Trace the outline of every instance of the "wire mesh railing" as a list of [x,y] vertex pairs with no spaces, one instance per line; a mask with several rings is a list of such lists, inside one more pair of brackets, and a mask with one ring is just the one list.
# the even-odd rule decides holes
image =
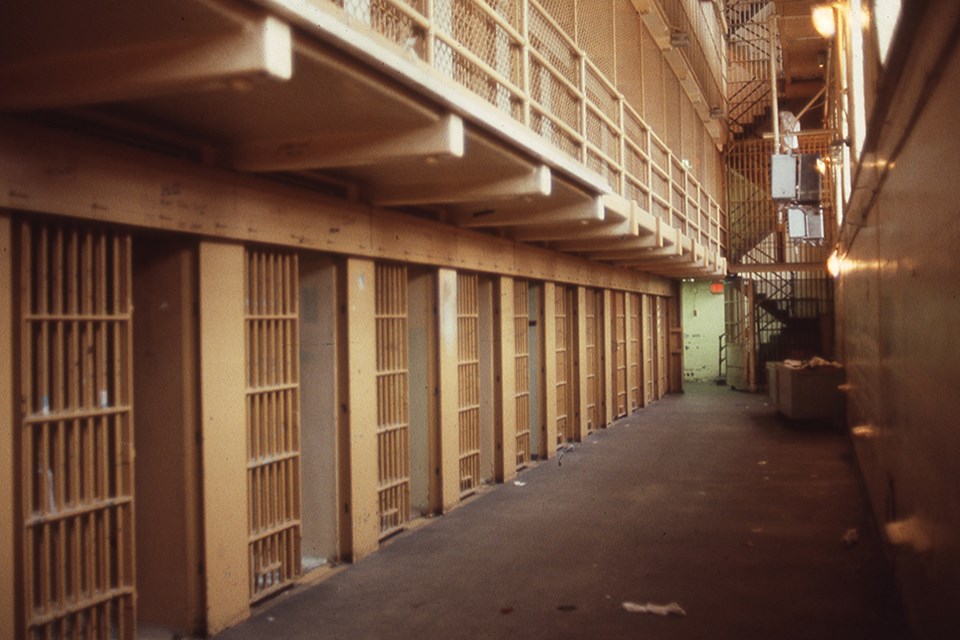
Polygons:
[[[577,35],[577,13],[566,3],[549,0],[317,0],[357,29],[367,28],[382,37],[384,46],[398,47],[532,130],[561,151],[604,177],[611,190],[639,205],[713,251],[725,250],[725,217],[721,207],[693,174],[689,164],[678,159],[647,124],[611,78],[610,59],[615,58],[615,33],[596,28]],[[701,47],[703,73],[715,76]]]

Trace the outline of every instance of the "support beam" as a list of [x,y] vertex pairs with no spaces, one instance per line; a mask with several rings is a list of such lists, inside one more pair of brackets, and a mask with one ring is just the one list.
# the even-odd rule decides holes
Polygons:
[[463,158],[465,147],[464,121],[458,116],[449,114],[425,126],[399,132],[390,136],[367,133],[348,133],[332,137],[309,138],[297,140],[253,142],[235,146],[230,155],[234,168],[244,171],[261,172],[360,167],[420,159],[429,162],[442,158]]
[[437,353],[439,373],[437,379],[440,418],[437,425],[439,432],[440,506],[443,514],[453,508],[460,500],[460,459],[458,359],[457,271],[441,267],[437,274]]
[[619,195],[614,193],[602,195],[602,200],[604,208],[604,219],[609,222],[634,220],[634,203]]
[[580,238],[573,240],[565,240],[557,242],[553,246],[556,250],[567,252],[587,252],[602,259],[600,254],[607,251],[615,251],[629,249],[648,249],[661,246],[654,235],[637,236],[616,238],[617,237]]
[[640,270],[653,271],[660,267],[671,267],[681,265],[688,267],[694,260],[692,253],[685,253],[672,256],[645,260],[641,259],[637,260],[625,260],[617,262],[622,266]]
[[244,305],[244,246],[203,240],[199,252],[199,325],[201,432],[203,466],[205,591],[207,633],[213,634],[249,617],[250,586],[248,580],[249,552],[247,476],[246,391]]
[[380,206],[400,206],[477,203],[521,198],[550,196],[552,192],[552,178],[550,169],[543,165],[533,167],[528,173],[518,176],[471,184],[451,183],[435,183],[402,185],[377,188],[372,191],[370,199],[373,204]]
[[249,82],[262,78],[289,80],[292,76],[293,45],[290,26],[273,16],[248,17],[240,28],[234,27],[199,37],[185,38],[176,33],[160,33],[154,41],[121,43],[109,42],[107,33],[97,49],[63,50],[51,55],[38,55],[9,59],[0,64],[0,108],[15,110],[58,108],[99,103],[125,101],[217,88],[245,88]]
[[19,289],[13,281],[13,230],[11,218],[5,213],[0,213],[0,310],[0,403],[0,566],[7,567],[0,575],[0,599],[6,612],[0,619],[0,640],[12,640],[17,637],[15,624],[17,607],[22,606],[17,597],[18,589],[15,581],[17,549],[15,543],[15,519],[16,490],[15,473],[17,468],[14,455],[16,413],[14,409],[18,405],[14,393],[14,345],[13,292]]
[[459,226],[471,228],[531,226],[577,222],[584,224],[600,222],[604,221],[604,209],[601,196],[595,196],[581,203],[569,204],[550,209],[536,209],[535,204],[528,209],[490,210],[478,211],[471,214],[459,216],[457,222]]
[[682,253],[677,245],[672,246],[648,248],[636,248],[620,249],[608,251],[591,253],[590,258],[592,259],[610,261],[616,262],[621,261],[626,261],[631,262],[644,260],[653,261],[661,259],[665,257],[673,257],[682,255]]
[[343,556],[355,562],[378,549],[379,543],[378,496],[377,477],[378,459],[376,383],[375,322],[375,263],[371,260],[348,258],[345,264],[343,280],[340,284],[342,303],[340,309],[345,335],[345,367],[341,370],[342,408],[339,435],[339,460],[342,486],[340,490],[342,506],[341,525]]
[[784,272],[811,272],[826,271],[826,264],[823,262],[809,262],[791,263],[779,262],[777,263],[753,264],[731,264],[727,267],[731,273],[761,273]]
[[524,242],[566,240],[572,239],[583,240],[610,239],[615,240],[636,237],[636,225],[632,220],[628,219],[609,224],[605,222],[601,224],[587,225],[556,225],[526,229],[515,232],[510,236],[515,240]]

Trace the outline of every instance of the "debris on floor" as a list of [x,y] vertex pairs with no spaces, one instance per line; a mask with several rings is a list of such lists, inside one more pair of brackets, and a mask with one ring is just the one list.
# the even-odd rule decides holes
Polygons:
[[521,487],[526,486],[527,483],[522,481],[516,480],[512,483],[516,486]]
[[858,530],[855,528],[850,528],[846,530],[846,531],[842,539],[846,547],[852,547],[857,543],[859,538],[858,534]]
[[563,612],[572,612],[577,610],[577,606],[568,604],[562,604],[557,607],[557,610]]
[[626,601],[622,603],[622,608],[631,613],[637,613],[652,614],[662,616],[674,615],[684,617],[687,615],[684,609],[676,602],[671,602],[664,605],[652,603],[640,604]]

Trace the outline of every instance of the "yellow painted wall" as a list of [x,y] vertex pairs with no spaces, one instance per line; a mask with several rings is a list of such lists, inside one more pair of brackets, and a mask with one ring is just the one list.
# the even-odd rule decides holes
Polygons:
[[197,258],[194,243],[147,238],[135,239],[133,256],[134,336],[133,356],[136,469],[135,473],[137,610],[138,625],[162,626],[186,635],[203,631],[203,584],[197,568],[203,556],[201,535],[200,456],[197,443],[198,419],[197,322],[195,314],[197,299]]
[[200,356],[204,518],[207,624],[208,633],[215,633],[244,619],[249,613],[250,586],[248,573],[247,460],[245,424],[244,249],[241,245],[204,241],[200,245],[199,265],[200,275]]
[[451,269],[440,269],[438,273],[437,305],[438,342],[437,346],[438,370],[437,382],[439,390],[439,455],[441,503],[443,512],[458,504],[460,497],[459,438],[458,352],[457,273]]
[[345,432],[341,432],[341,471],[346,474],[348,482],[344,483],[342,498],[345,503],[345,520],[349,521],[349,539],[340,542],[354,562],[376,550],[378,546],[379,530],[377,478],[378,461],[377,430],[375,323],[375,266],[372,260],[348,259],[345,266],[344,292],[346,361],[345,380],[346,403]]
[[[876,104],[873,111],[883,110],[867,137],[875,147],[869,149],[858,177],[870,177],[873,170],[887,170],[878,187],[855,185],[849,225],[837,291],[838,343],[851,388],[848,398],[849,426],[853,429],[855,448],[876,519],[887,540],[914,638],[953,638],[960,625],[960,469],[956,462],[960,449],[960,395],[956,392],[960,354],[957,325],[960,314],[960,262],[956,254],[960,233],[958,220],[960,148],[953,123],[960,94],[960,67],[955,34],[948,31],[960,18],[960,5],[947,1],[930,2],[924,21],[915,25],[917,36],[905,39],[910,46],[896,101]],[[939,55],[946,42],[952,42],[952,56]],[[888,166],[875,161],[876,157],[893,162]],[[927,94],[921,94],[922,83],[927,82]]]

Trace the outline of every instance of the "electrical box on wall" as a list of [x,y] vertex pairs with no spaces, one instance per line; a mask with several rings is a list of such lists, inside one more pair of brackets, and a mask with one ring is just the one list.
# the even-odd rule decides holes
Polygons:
[[774,201],[783,200],[793,201],[797,196],[797,156],[785,154],[774,154],[771,158],[771,196]]
[[785,211],[786,215],[787,234],[791,239],[809,241],[823,240],[824,234],[823,216],[819,208],[805,205],[787,207]]
[[797,156],[798,162],[798,181],[796,198],[798,202],[814,204],[819,204],[821,196],[821,174],[817,166],[817,161],[820,157],[816,154],[802,154]]

